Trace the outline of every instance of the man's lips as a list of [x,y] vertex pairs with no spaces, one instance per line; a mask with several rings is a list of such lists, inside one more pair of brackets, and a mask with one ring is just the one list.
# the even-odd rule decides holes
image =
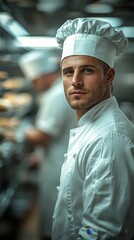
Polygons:
[[73,90],[75,91],[71,91],[70,94],[71,95],[81,95],[86,94],[86,91],[78,90]]

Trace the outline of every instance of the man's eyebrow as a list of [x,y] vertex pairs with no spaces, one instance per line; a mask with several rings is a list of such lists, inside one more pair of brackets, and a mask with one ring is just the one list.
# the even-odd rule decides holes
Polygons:
[[[87,67],[96,68],[96,66],[89,64],[86,64],[78,66],[79,69]],[[69,67],[62,68],[62,71],[74,69],[74,67],[72,66],[67,66]]]
[[79,66],[79,68],[88,67],[96,68],[96,66],[90,64],[87,64]]
[[73,67],[69,66],[71,67],[68,67],[62,68],[62,71],[69,70],[73,69]]

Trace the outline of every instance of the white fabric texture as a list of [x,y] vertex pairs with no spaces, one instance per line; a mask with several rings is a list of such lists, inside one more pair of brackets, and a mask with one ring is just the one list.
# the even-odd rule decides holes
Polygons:
[[115,240],[130,240],[134,234],[134,189],[133,185],[134,181],[134,126],[119,109],[115,98],[111,97],[97,105],[83,115],[79,122],[79,127],[71,130],[68,150],[65,156],[64,163],[62,168],[58,196],[53,218],[53,229],[52,240],[71,240],[75,239],[80,240],[104,240],[108,239]]
[[59,46],[63,49],[62,56],[62,60],[66,57],[73,55],[86,55],[90,56],[95,57],[103,61],[112,67],[114,63],[115,59],[115,57],[123,53],[126,48],[128,44],[128,41],[121,30],[115,28],[110,25],[110,23],[103,21],[95,19],[85,18],[77,18],[73,20],[68,20],[57,30],[56,39]]
[[19,59],[19,65],[22,71],[27,79],[32,81],[37,78],[45,74],[48,74],[54,72],[59,68],[59,64],[61,55],[61,51],[58,49],[46,49],[44,50],[33,50],[26,53]]

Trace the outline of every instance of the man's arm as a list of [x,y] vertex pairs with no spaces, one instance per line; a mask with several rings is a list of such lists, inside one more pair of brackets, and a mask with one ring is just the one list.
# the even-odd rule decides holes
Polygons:
[[35,145],[39,145],[46,146],[48,145],[51,139],[51,136],[50,135],[46,133],[41,131],[41,130],[38,129],[33,127],[33,128],[30,129],[26,132],[25,139],[29,142]]

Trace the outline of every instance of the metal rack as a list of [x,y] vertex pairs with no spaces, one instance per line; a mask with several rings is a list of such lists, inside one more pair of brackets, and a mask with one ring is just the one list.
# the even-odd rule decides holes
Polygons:
[[[4,97],[4,93],[10,92],[11,93],[20,93],[27,92],[31,94],[33,101],[27,106],[20,108],[12,108],[6,111],[0,113],[0,118],[7,118],[9,119],[13,117],[17,117],[20,121],[20,126],[14,128],[14,132],[20,137],[14,142],[3,138],[0,143],[0,219],[2,219],[7,212],[14,218],[22,218],[31,207],[37,190],[37,184],[31,180],[33,178],[29,177],[34,173],[29,169],[27,164],[26,159],[27,154],[31,151],[31,146],[27,146],[27,144],[24,139],[22,139],[23,132],[26,127],[30,124],[33,118],[31,115],[34,108],[34,99],[32,91],[26,83],[22,88],[16,89],[4,88],[1,84],[0,89],[0,98]],[[2,83],[6,80],[5,79],[1,79],[0,83]],[[25,79],[24,82],[25,83]]]

